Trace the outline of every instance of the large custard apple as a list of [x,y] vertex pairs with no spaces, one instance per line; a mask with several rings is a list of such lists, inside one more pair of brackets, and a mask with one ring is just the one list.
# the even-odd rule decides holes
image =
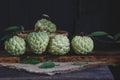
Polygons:
[[49,53],[53,54],[54,55],[63,55],[69,52],[70,48],[70,43],[68,38],[67,37],[67,36],[59,34],[55,36],[50,40],[49,48],[48,49]]
[[92,51],[94,47],[94,43],[92,39],[90,38],[92,37],[86,36],[76,36],[72,39],[71,43],[72,47],[75,52],[75,53],[80,54],[86,54],[92,52]]
[[5,41],[5,50],[9,52],[7,53],[10,53],[12,55],[20,55],[24,54],[24,53],[26,49],[26,44],[24,40],[25,39],[21,39],[23,38],[17,36],[13,36],[13,37]]
[[33,32],[29,33],[29,35],[27,37],[27,42],[30,49],[36,54],[41,54],[46,51],[47,46],[49,41],[49,38],[46,32]]
[[52,22],[49,20],[43,18],[43,19],[38,20],[35,24],[35,29],[34,30],[36,31],[40,31],[43,32],[41,31],[45,32],[49,33],[47,34],[52,33],[56,31],[56,25]]

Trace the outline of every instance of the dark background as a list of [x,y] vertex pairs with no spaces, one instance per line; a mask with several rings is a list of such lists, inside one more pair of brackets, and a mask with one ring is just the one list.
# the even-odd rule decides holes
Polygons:
[[[119,32],[119,25],[120,27],[119,18],[120,18],[119,13],[120,15],[119,8],[119,3],[116,1],[118,0],[1,0],[0,3],[0,25],[1,35],[5,33],[2,33],[3,29],[4,29],[9,26],[18,25],[24,25],[26,30],[29,29],[34,29],[34,25],[37,20],[42,18],[42,14],[48,14],[52,20],[57,26],[57,29],[65,30],[69,32],[69,35],[70,39],[76,34],[80,34],[80,32],[84,32],[88,34],[94,31],[103,31],[107,32],[111,34],[115,34]],[[102,42],[100,42],[95,40],[95,49],[114,49],[112,48],[116,49],[119,47],[118,44],[110,44]]]
[[[119,4],[119,0],[0,0],[0,35],[4,35],[3,31],[6,27],[14,25],[24,25],[26,30],[29,29],[34,29],[34,25],[37,20],[40,19],[41,19],[42,14],[48,14],[52,20],[57,26],[57,29],[65,30],[69,32],[69,36],[70,40],[75,34],[80,34],[80,32],[90,33],[94,31],[103,31],[107,32],[111,34],[115,34],[119,32],[120,32],[119,25],[120,27],[120,14],[119,10],[120,6]],[[95,50],[102,50],[107,49],[109,50],[114,49],[119,49],[119,44],[112,43],[108,43],[100,42],[95,40]],[[120,77],[116,75],[120,74],[119,73],[119,66],[115,67],[110,67],[110,68],[114,74],[114,76]],[[2,43],[1,41],[0,46],[1,47]]]

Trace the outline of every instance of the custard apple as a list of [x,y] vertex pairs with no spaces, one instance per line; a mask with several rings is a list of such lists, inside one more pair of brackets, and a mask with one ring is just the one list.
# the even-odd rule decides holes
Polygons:
[[67,37],[67,36],[59,34],[55,36],[50,40],[50,44],[48,49],[49,53],[53,54],[54,55],[63,55],[69,52],[70,48],[70,43],[68,38]]
[[49,20],[45,19],[42,19],[38,20],[35,24],[35,29],[33,30],[38,31],[40,31],[43,32],[41,31],[46,32],[49,33],[47,34],[52,33],[56,31],[56,25]]
[[10,53],[12,55],[20,55],[24,54],[24,53],[26,49],[26,44],[24,40],[25,39],[21,39],[23,38],[17,36],[13,36],[13,37],[5,41],[5,50],[9,52],[7,53]]
[[71,43],[72,47],[76,54],[86,54],[92,52],[92,51],[94,47],[94,43],[92,39],[90,38],[92,37],[84,36],[76,36],[72,39]]
[[27,42],[30,49],[36,54],[41,54],[46,51],[47,46],[49,41],[49,38],[46,32],[33,32],[29,33],[29,35],[27,37]]

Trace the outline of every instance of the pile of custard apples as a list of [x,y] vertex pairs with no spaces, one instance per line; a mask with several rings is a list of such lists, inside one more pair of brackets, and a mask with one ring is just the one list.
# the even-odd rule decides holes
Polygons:
[[22,39],[22,38],[18,36],[14,36],[10,38],[11,39],[5,41],[5,50],[12,55],[18,55],[16,56],[24,54],[26,50],[26,47],[30,47],[29,48],[33,53],[38,54],[42,54],[46,51],[51,54],[54,55],[64,55],[68,53],[69,53],[70,49],[70,42],[71,43],[71,47],[77,55],[78,54],[86,54],[92,52],[92,51],[94,47],[94,43],[91,37],[87,36],[77,36],[73,37],[73,40],[72,38],[71,42],[70,41],[67,36],[62,34],[58,34],[54,36],[51,38],[50,39],[49,34],[57,32],[56,31],[56,25],[51,21],[43,18],[43,19],[38,20],[35,24],[34,31],[34,32],[29,33],[26,39]]

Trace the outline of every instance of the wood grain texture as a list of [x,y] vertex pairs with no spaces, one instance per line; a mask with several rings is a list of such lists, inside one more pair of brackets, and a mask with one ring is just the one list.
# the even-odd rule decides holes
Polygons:
[[18,57],[0,57],[0,64],[2,62],[15,63],[19,62],[20,60],[20,58]]
[[26,57],[36,57],[40,59],[42,61],[47,61],[62,62],[69,62],[76,61],[80,61],[91,62],[89,61],[93,62],[102,61],[110,63],[113,63],[120,62],[120,51],[114,50],[116,51],[112,50],[114,51],[94,51],[90,54],[86,55],[78,55],[70,53],[71,54],[61,56],[57,56],[51,55],[47,53],[45,53],[41,55],[36,55],[31,52],[26,52],[24,55],[20,56],[12,56],[7,53],[8,52],[2,51],[0,53],[0,62],[19,62],[21,58],[22,59]]

